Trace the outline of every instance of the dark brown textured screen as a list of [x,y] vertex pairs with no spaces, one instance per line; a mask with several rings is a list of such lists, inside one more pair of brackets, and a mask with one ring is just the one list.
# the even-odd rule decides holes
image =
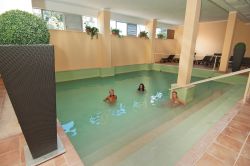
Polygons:
[[54,63],[54,49],[52,45],[42,45],[20,46],[9,45],[11,46],[0,46],[0,72],[2,76],[4,84],[13,106],[27,143],[34,159],[55,150],[57,148],[56,116],[56,97]]

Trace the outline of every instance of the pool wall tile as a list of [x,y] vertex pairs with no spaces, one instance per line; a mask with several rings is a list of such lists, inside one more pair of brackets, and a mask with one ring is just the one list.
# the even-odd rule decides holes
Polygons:
[[100,75],[101,77],[105,77],[114,76],[115,74],[115,68],[113,67],[109,68],[101,68],[100,71]]
[[95,77],[99,77],[100,75],[100,69],[80,69],[82,70],[78,70],[66,71],[56,72],[56,82],[62,82],[76,80],[82,79]]
[[[178,72],[178,66],[165,65],[159,64],[134,64],[136,65],[118,66],[117,66],[109,68],[97,68],[85,69],[68,71],[64,71],[56,72],[56,82],[62,82],[76,80],[88,78],[99,77],[115,76],[113,75],[118,74],[133,72],[138,71],[147,71],[149,70],[160,71],[177,74]],[[223,74],[224,73],[219,73],[213,70],[212,70],[193,68],[192,75],[193,76],[203,78],[208,78],[218,76]],[[226,78],[218,80],[216,82],[220,82],[232,84],[239,84],[244,85],[248,78],[240,75],[236,75],[238,76],[233,76]]]

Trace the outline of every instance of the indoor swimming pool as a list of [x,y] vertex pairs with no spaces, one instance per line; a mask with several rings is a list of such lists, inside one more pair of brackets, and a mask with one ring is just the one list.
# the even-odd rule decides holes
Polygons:
[[[97,78],[93,78],[57,83],[57,116],[61,124],[85,165],[89,166],[96,165],[116,165],[129,166],[141,165],[148,166],[155,165],[159,166],[168,165],[174,165],[210,127],[217,122],[241,97],[244,90],[244,86],[233,85],[219,82],[210,82],[196,86],[195,90],[194,99],[191,103],[184,106],[174,107],[170,108],[167,104],[169,97],[169,91],[171,84],[176,83],[177,75],[169,73],[157,71],[140,71],[116,75],[111,77]],[[108,89],[114,89],[118,99],[116,104],[111,105],[104,102],[103,100],[108,94]],[[140,82],[145,85],[146,92],[138,92],[137,89]],[[200,80],[202,78],[193,77],[192,81]]]

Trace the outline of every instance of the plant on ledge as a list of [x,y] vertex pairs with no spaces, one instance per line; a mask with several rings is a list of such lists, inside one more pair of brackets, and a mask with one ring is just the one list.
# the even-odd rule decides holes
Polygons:
[[121,37],[120,32],[120,30],[118,29],[113,29],[112,30],[111,29],[112,35],[117,36],[120,38]]
[[166,36],[164,34],[160,33],[158,34],[157,35],[158,39],[166,39]]
[[139,37],[142,38],[149,39],[148,34],[149,33],[145,31],[141,31],[139,34]]
[[99,32],[98,28],[94,27],[91,27],[87,25],[86,24],[85,29],[86,33],[91,36],[91,40],[92,39],[94,38],[95,35],[97,40],[98,38],[98,32]]

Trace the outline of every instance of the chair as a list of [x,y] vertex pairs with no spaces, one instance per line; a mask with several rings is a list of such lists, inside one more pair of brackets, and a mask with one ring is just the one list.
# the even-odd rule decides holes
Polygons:
[[166,58],[161,58],[160,63],[172,62],[175,56],[176,55],[170,55]]
[[206,56],[201,60],[197,60],[197,64],[202,65],[208,65],[212,57],[213,56]]
[[214,53],[214,57],[213,55],[208,64],[208,66],[214,66],[214,63],[216,67],[219,66],[221,57],[222,54],[220,53]]
[[248,57],[244,57],[242,62],[242,66],[246,68],[250,68],[250,58]]

